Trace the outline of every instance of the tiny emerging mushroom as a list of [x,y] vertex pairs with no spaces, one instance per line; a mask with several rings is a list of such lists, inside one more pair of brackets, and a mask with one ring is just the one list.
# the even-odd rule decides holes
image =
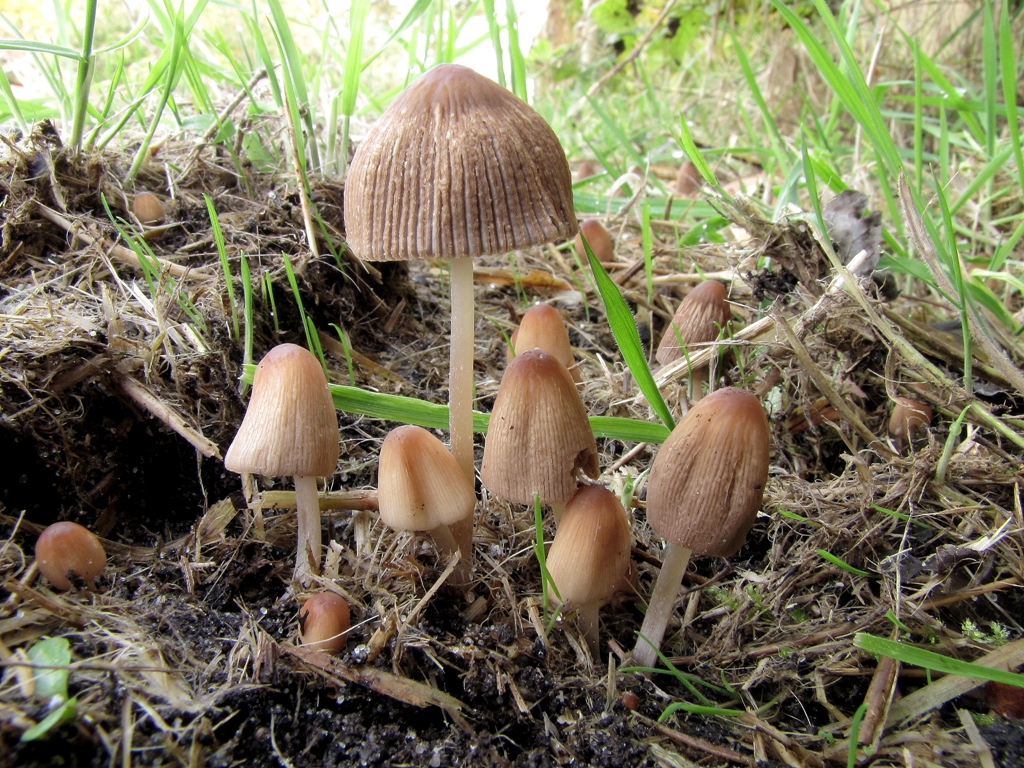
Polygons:
[[901,442],[912,443],[916,432],[920,429],[930,426],[932,418],[932,409],[927,405],[908,398],[900,397],[895,400],[888,425],[888,431],[892,437]]
[[55,588],[62,591],[70,590],[73,586],[68,574],[74,575],[90,586],[106,567],[106,553],[98,537],[86,528],[74,522],[65,521],[52,524],[43,530],[36,543],[35,552],[38,569]]
[[587,485],[579,488],[567,504],[546,560],[548,570],[564,605],[577,609],[579,626],[587,642],[594,660],[599,660],[599,608],[623,585],[630,564],[631,534],[625,511],[616,496],[602,486]]
[[306,349],[294,344],[282,344],[271,349],[259,363],[254,376],[250,401],[241,425],[225,456],[224,465],[229,471],[274,476],[293,476],[295,485],[297,524],[297,552],[294,576],[302,583],[308,583],[313,573],[318,572],[321,553],[321,522],[316,477],[333,475],[340,453],[337,417],[329,387],[320,361]]
[[164,219],[165,213],[165,208],[158,196],[151,192],[145,191],[141,191],[135,195],[132,204],[132,212],[139,221],[141,223],[145,225],[154,225],[159,223]]
[[303,645],[307,645],[330,654],[338,653],[345,645],[345,634],[350,627],[350,609],[344,598],[333,592],[321,592],[312,596],[303,603],[299,615],[299,636]]
[[674,187],[674,193],[680,197],[689,198],[696,196],[700,191],[704,182],[695,164],[688,159],[681,164],[676,177]]
[[[447,558],[460,549],[449,527],[473,518],[476,498],[474,490],[451,453],[439,439],[422,427],[411,425],[403,425],[389,432],[382,445],[378,467],[378,504],[382,522],[395,531],[428,531],[439,553]],[[457,579],[466,580],[470,574],[469,561],[460,560]]]
[[[730,313],[725,285],[715,280],[705,280],[693,288],[681,302],[670,324],[665,330],[656,353],[656,360],[664,366],[679,359],[687,352],[691,354],[698,350],[693,346],[712,342],[719,338],[730,318]],[[690,398],[691,402],[701,399],[703,385],[707,380],[709,368],[703,366],[690,371],[691,393]]]
[[586,261],[587,257],[583,242],[584,237],[598,261],[604,263],[612,262],[615,258],[614,247],[610,234],[600,221],[593,219],[584,219],[580,224],[580,230],[574,238],[574,249],[581,260]]
[[552,354],[534,348],[517,355],[507,368],[500,383],[488,426],[480,475],[484,486],[497,497],[517,503],[532,504],[536,493],[542,504],[551,505],[557,522],[565,503],[575,494],[580,473],[595,479],[599,473],[596,443],[583,403],[568,371]]
[[533,306],[523,315],[518,329],[513,335],[512,342],[516,355],[531,349],[540,349],[553,355],[567,368],[575,383],[581,383],[581,378],[576,361],[573,355],[567,329],[560,313],[550,305],[542,303]]
[[699,401],[675,427],[653,461],[647,488],[647,520],[652,529],[667,541],[663,561],[633,655],[636,665],[653,667],[691,553],[729,558],[741,548],[759,510],[769,467],[769,429],[764,410],[755,396],[739,388],[720,389]]

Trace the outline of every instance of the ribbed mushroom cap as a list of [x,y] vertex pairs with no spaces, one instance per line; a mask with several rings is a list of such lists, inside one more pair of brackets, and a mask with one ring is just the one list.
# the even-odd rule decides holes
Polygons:
[[450,525],[471,516],[475,505],[475,492],[453,456],[441,441],[425,429],[412,425],[404,425],[391,431],[384,440],[378,464],[378,501],[381,520],[394,530],[420,531],[431,530],[441,525]]
[[631,547],[631,534],[625,511],[616,496],[602,486],[590,485],[581,487],[567,504],[546,559],[547,567],[564,603],[573,606],[608,600],[621,585],[629,566]]
[[564,321],[558,310],[547,304],[540,303],[533,306],[523,315],[519,328],[514,335],[513,345],[517,355],[528,350],[537,348],[552,354],[568,369],[574,381],[579,382],[580,378]]
[[327,476],[334,473],[340,452],[337,418],[333,402],[321,364],[308,350],[293,344],[282,344],[271,349],[257,366],[249,404],[241,425],[225,456],[224,465],[230,471],[275,476]]
[[576,231],[570,168],[556,135],[540,115],[503,87],[463,66],[443,63],[424,73],[392,102],[357,150],[346,178],[344,208],[347,241],[358,257],[372,261],[467,257],[510,251],[573,236]]
[[535,349],[517,355],[505,370],[495,401],[486,435],[481,477],[486,488],[500,498],[523,504],[533,503],[534,493],[538,493],[543,504],[566,503],[576,490],[578,473],[582,472],[595,479],[599,473],[596,443],[582,402],[568,371],[552,354]]
[[657,361],[663,365],[682,357],[683,351],[676,334],[676,330],[689,350],[690,345],[711,342],[717,339],[721,329],[730,319],[730,311],[727,302],[727,291],[723,284],[714,280],[705,280],[692,289],[680,304],[671,323],[664,332],[656,354]]
[[741,389],[725,387],[697,402],[677,425],[656,456],[649,476],[647,494],[647,520],[658,534],[673,544],[688,548],[697,554],[729,557],[741,547],[759,509],[768,472],[769,452],[769,430],[764,410],[755,396]]
[[586,219],[580,222],[580,231],[574,239],[574,247],[579,257],[583,260],[587,258],[581,235],[585,236],[596,258],[602,262],[609,262],[614,260],[614,247],[610,235],[605,227],[597,219]]
[[932,419],[932,409],[927,405],[911,399],[900,397],[895,400],[888,426],[889,433],[894,437],[900,439],[913,439],[914,433],[921,427],[929,427]]

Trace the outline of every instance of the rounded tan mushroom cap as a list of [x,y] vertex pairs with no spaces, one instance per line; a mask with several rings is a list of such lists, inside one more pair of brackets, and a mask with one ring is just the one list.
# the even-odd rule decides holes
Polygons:
[[676,426],[654,460],[648,481],[647,498],[647,520],[658,534],[673,544],[690,549],[697,554],[729,557],[741,547],[760,507],[769,467],[769,429],[764,410],[755,396],[739,388],[723,388],[701,399]]
[[659,345],[656,355],[657,361],[663,365],[680,358],[683,354],[676,331],[686,346],[714,341],[730,318],[726,287],[716,280],[705,280],[692,289],[682,301],[673,318],[672,322],[666,329]]
[[584,406],[567,369],[551,354],[534,348],[516,356],[504,373],[490,417],[481,469],[481,478],[486,488],[501,499],[524,504],[533,503],[534,494],[538,493],[543,504],[564,503],[575,493],[579,472],[596,479],[599,473],[596,443]]
[[625,511],[616,496],[602,486],[590,485],[581,487],[567,504],[546,559],[547,567],[564,603],[573,607],[608,600],[621,586],[629,568],[631,548],[631,534]]
[[154,193],[146,191],[140,191],[134,198],[132,204],[132,211],[140,223],[148,225],[156,224],[163,220],[165,215],[165,209],[163,203]]
[[927,405],[911,399],[900,397],[895,400],[888,426],[889,433],[895,438],[903,440],[908,439],[912,440],[915,432],[920,428],[930,426],[932,418],[932,409]]
[[346,178],[344,209],[348,243],[358,257],[372,261],[468,257],[505,252],[570,237],[577,231],[570,168],[556,135],[540,115],[506,89],[470,69],[456,64],[441,64],[424,73],[392,102],[357,150]]
[[441,525],[451,525],[472,516],[475,505],[475,492],[453,456],[441,441],[425,429],[412,425],[404,425],[391,431],[384,440],[378,464],[378,501],[381,520],[393,530],[420,531],[431,530]]
[[249,404],[241,425],[225,456],[224,464],[229,471],[275,476],[327,476],[334,473],[340,453],[337,417],[332,398],[321,364],[308,350],[293,344],[282,344],[271,349],[257,366]]
[[681,165],[676,176],[674,188],[674,193],[682,197],[693,197],[700,191],[703,185],[704,181],[694,163],[689,160],[685,160]]
[[36,543],[35,552],[38,569],[57,590],[66,591],[72,589],[72,584],[68,577],[68,573],[73,573],[87,583],[91,583],[103,572],[107,560],[105,551],[98,537],[86,528],[74,522],[64,521],[50,525],[43,530]]
[[513,346],[517,355],[528,350],[537,348],[552,354],[567,368],[574,381],[578,384],[581,380],[572,351],[566,327],[561,314],[552,306],[541,303],[531,307],[523,316],[518,329],[513,336]]
[[305,602],[300,610],[299,619],[299,634],[301,642],[329,654],[337,653],[345,647],[346,639],[343,634],[350,628],[350,609],[344,598],[334,592],[323,592],[314,595]]
[[597,260],[604,263],[613,261],[615,257],[613,244],[610,235],[601,222],[595,219],[584,219],[580,224],[580,231],[574,239],[574,247],[581,260],[586,260],[587,256],[583,244],[581,234],[586,238]]

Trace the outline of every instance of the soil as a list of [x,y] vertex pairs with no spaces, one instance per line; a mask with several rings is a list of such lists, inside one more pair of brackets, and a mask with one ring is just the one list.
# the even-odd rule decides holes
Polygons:
[[[299,311],[281,256],[294,262],[302,307],[317,329],[347,332],[357,387],[446,402],[448,285],[443,264],[363,266],[342,251],[341,188],[320,180],[312,191],[327,232],[311,260],[296,191],[254,171],[240,183],[215,147],[199,152],[194,171],[178,181],[165,232],[150,233],[155,255],[194,271],[168,279],[153,303],[144,274],[112,246],[122,242],[101,204],[127,219],[123,157],[70,155],[43,124],[6,156],[0,183],[0,312],[5,343],[0,390],[0,494],[5,532],[0,549],[0,650],[6,670],[0,688],[0,764],[22,766],[115,765],[129,744],[134,765],[275,766],[503,766],[822,765],[847,762],[850,718],[872,694],[878,660],[851,645],[855,632],[891,637],[970,661],[1007,647],[1020,664],[1020,449],[1011,439],[975,427],[953,456],[943,482],[933,481],[953,419],[969,400],[955,385],[958,364],[921,340],[922,360],[894,357],[885,335],[849,293],[828,291],[829,269],[807,228],[770,225],[745,208],[732,214],[754,239],[687,252],[706,272],[730,270],[736,328],[774,312],[794,332],[740,347],[720,364],[716,384],[744,386],[765,399],[771,415],[772,469],[761,514],[739,553],[728,561],[698,557],[690,567],[664,650],[682,676],[624,671],[660,561],[660,546],[645,523],[643,475],[655,450],[605,438],[598,440],[604,483],[633,489],[635,592],[618,596],[602,612],[602,659],[591,659],[570,615],[553,620],[543,604],[532,511],[478,493],[475,580],[428,593],[445,571],[426,537],[389,532],[371,515],[333,509],[324,512],[328,559],[322,583],[348,597],[354,624],[343,652],[326,667],[296,654],[296,618],[303,591],[292,584],[295,515],[285,507],[256,510],[220,460],[244,413],[243,342],[235,334],[202,192],[211,195],[224,229],[235,299],[241,301],[240,258],[245,254],[253,273],[253,361],[278,342],[305,343]],[[581,395],[591,414],[654,419],[636,394],[596,295],[538,287],[521,278],[536,268],[576,288],[588,283],[571,258],[538,249],[481,263],[513,272],[509,285],[477,282],[477,408],[489,411],[505,364],[503,339],[530,300],[548,299],[562,310],[584,377]],[[980,764],[952,706],[931,709],[879,734],[857,764]],[[54,594],[33,568],[32,548],[41,527],[64,518],[80,522],[104,537],[111,563],[95,588]],[[44,635],[68,638],[74,662],[68,692],[78,698],[73,717],[32,742],[19,738],[49,711],[16,672],[25,652]],[[374,490],[379,444],[393,423],[341,411],[342,460],[327,490]],[[897,392],[927,398],[938,414],[931,428],[903,446],[883,438],[890,397]],[[642,272],[622,285],[649,340],[659,338],[680,294],[668,283],[646,302]],[[1023,765],[1019,722],[997,718],[979,729],[997,765]],[[998,413],[1018,413],[1022,395],[982,369],[984,405]],[[925,322],[929,305],[902,294],[898,306],[870,291],[869,307]],[[324,339],[331,382],[349,384],[348,362]],[[891,688],[896,702],[928,682],[906,667]],[[677,275],[669,235],[657,244],[656,276]],[[726,716],[680,710],[657,722],[674,701],[745,712]],[[141,182],[169,200],[163,167],[154,163]],[[169,143],[162,151],[186,168],[194,147]],[[415,685],[457,699],[414,705]],[[178,291],[205,320],[197,341],[183,329],[200,326],[173,294]],[[681,386],[663,387],[674,414],[685,407]],[[130,383],[144,387],[165,410],[144,404]],[[1015,532],[977,546],[1009,519]],[[291,488],[289,482],[262,478],[261,491]],[[638,256],[622,241],[622,272]],[[207,456],[188,440],[198,435],[213,445]],[[864,429],[836,410],[845,403]]]

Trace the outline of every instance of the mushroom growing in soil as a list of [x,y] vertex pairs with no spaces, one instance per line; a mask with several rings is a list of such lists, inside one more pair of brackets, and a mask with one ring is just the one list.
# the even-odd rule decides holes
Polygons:
[[[422,427],[406,424],[391,431],[383,441],[378,466],[378,504],[382,522],[396,531],[428,531],[440,554],[447,557],[460,550],[450,527],[472,518],[476,493],[452,455],[439,439]],[[469,563],[460,559],[456,580],[467,580],[470,574]]]
[[163,203],[154,193],[146,191],[141,191],[135,195],[132,204],[132,212],[139,221],[141,223],[145,225],[153,225],[157,224],[163,220],[165,215],[165,209]]
[[333,401],[321,363],[311,352],[294,344],[282,344],[271,349],[259,363],[254,376],[250,401],[241,425],[225,456],[224,464],[229,471],[272,476],[293,476],[295,486],[297,522],[297,552],[294,576],[302,583],[310,583],[312,574],[318,573],[321,550],[321,525],[316,477],[334,474],[340,452],[337,418]]
[[53,524],[44,529],[38,538],[35,548],[35,553],[38,569],[55,588],[62,591],[70,590],[73,586],[68,574],[73,575],[89,585],[102,573],[106,564],[106,553],[98,537],[86,528],[74,522],[65,521]]
[[344,598],[334,592],[322,592],[312,596],[304,602],[299,614],[299,636],[303,645],[307,645],[330,654],[338,653],[345,645],[345,634],[350,627],[350,609]]
[[610,235],[605,227],[597,219],[586,219],[580,222],[580,230],[574,240],[574,247],[579,258],[585,262],[587,257],[583,243],[584,236],[592,251],[599,262],[606,263],[615,260],[614,247]]
[[741,389],[729,387],[714,392],[697,403],[675,427],[653,461],[647,488],[647,520],[653,530],[667,541],[662,565],[632,657],[638,666],[653,667],[691,554],[729,557],[741,548],[759,510],[768,473],[769,451],[769,427],[764,411],[756,397]]
[[541,303],[533,306],[523,315],[519,327],[512,337],[512,344],[517,355],[532,349],[540,349],[553,355],[567,368],[575,383],[582,381],[572,350],[566,327],[561,315],[553,306]]
[[900,397],[895,400],[888,425],[889,434],[897,441],[912,444],[915,433],[920,429],[930,426],[932,418],[932,409],[927,405],[908,398]]
[[595,479],[599,473],[596,443],[583,403],[568,371],[552,354],[534,348],[516,356],[503,375],[492,411],[486,436],[481,476],[484,486],[497,497],[520,504],[532,504],[536,493],[542,503],[551,506],[557,522],[566,503],[576,491],[578,478],[581,473]]
[[[467,68],[456,64],[441,64],[425,72],[396,98],[372,128],[356,152],[346,179],[344,211],[348,244],[357,256],[370,261],[442,258],[451,259],[451,355],[449,387],[451,450],[470,484],[474,482],[472,417],[474,300],[472,257],[511,251],[571,237],[577,230],[569,165],[556,135],[539,114],[503,87]],[[466,563],[471,562],[472,522],[454,531]]]
[[[705,280],[693,288],[682,301],[669,325],[663,335],[656,353],[656,360],[664,366],[684,356],[684,352],[692,352],[693,345],[703,344],[717,340],[731,317],[727,299],[727,292],[723,283],[713,280]],[[690,399],[693,403],[701,398],[703,385],[707,380],[708,368],[703,366],[690,371],[691,391]]]
[[704,181],[694,163],[688,159],[681,164],[676,177],[674,187],[674,193],[680,197],[689,198],[696,196],[700,191],[703,185]]
[[625,511],[616,496],[602,486],[588,485],[580,487],[567,504],[546,560],[548,570],[564,605],[578,610],[577,622],[588,643],[592,658],[599,659],[599,609],[623,584],[630,564],[631,534]]

